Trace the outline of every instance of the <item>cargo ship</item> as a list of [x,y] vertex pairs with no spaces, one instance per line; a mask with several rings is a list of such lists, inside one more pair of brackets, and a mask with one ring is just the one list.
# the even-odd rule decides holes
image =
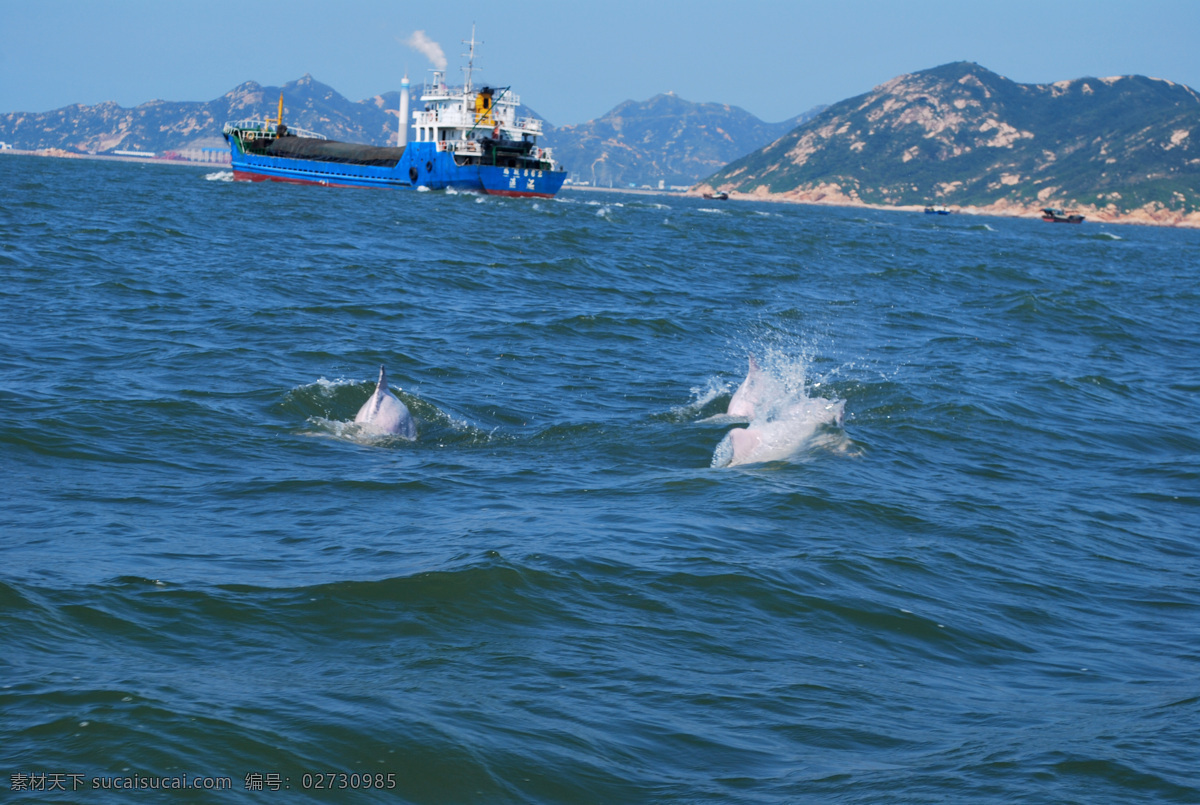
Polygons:
[[[566,172],[553,158],[550,149],[539,148],[536,140],[542,132],[542,121],[531,117],[518,118],[519,98],[506,87],[473,87],[475,41],[473,32],[463,86],[447,86],[444,70],[435,70],[420,97],[422,104],[412,115],[414,142],[407,142],[408,125],[401,125],[396,146],[378,146],[332,141],[317,133],[285,125],[282,93],[277,116],[226,123],[222,131],[231,151],[234,180],[287,182],[343,187],[384,187],[410,189],[453,189],[516,197],[554,197],[565,180]],[[408,78],[402,84],[399,121],[408,120]]]

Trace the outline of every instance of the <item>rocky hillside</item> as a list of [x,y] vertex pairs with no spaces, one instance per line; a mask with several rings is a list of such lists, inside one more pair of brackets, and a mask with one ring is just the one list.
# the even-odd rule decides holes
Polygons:
[[285,123],[318,131],[330,137],[382,145],[395,138],[398,92],[355,103],[347,100],[331,88],[307,75],[280,88],[246,82],[211,102],[175,102],[156,100],[129,109],[110,102],[94,106],[74,105],[43,114],[13,113],[0,115],[0,138],[24,150],[54,149],[98,153],[116,150],[163,151],[208,145],[224,145],[220,130],[226,121],[275,114],[281,89],[285,99]]
[[866,94],[840,102],[777,141],[724,167],[698,188],[811,201],[860,202],[893,205],[941,204],[1026,209],[1047,206],[1076,208],[1094,215],[1117,217],[1137,211],[1166,218],[1194,215],[1200,208],[1200,96],[1189,87],[1146,77],[1087,78],[1044,85],[1018,84],[970,62],[958,62],[896,78]]
[[602,117],[585,123],[547,130],[545,143],[554,149],[555,157],[569,170],[572,180],[602,186],[657,185],[660,180],[667,186],[689,186],[730,162],[776,139],[817,114],[815,110],[781,123],[766,123],[742,109],[725,104],[688,102],[672,94],[661,94],[644,102],[626,101]]

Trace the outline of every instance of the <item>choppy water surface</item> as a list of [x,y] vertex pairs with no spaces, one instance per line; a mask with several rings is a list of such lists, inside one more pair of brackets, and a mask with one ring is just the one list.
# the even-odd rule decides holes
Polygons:
[[[554,201],[242,184],[198,169],[0,157],[0,314],[7,342],[0,356],[0,713],[0,786],[16,802],[49,798],[6,789],[61,781],[60,801],[130,801],[114,779],[229,778],[229,791],[186,791],[193,801],[306,798],[423,802],[1200,802],[1200,306],[1200,232],[572,192]],[[417,441],[366,433],[352,424],[382,365],[420,428]],[[753,415],[726,413],[753,355],[766,377]],[[737,428],[771,449],[732,461]]]

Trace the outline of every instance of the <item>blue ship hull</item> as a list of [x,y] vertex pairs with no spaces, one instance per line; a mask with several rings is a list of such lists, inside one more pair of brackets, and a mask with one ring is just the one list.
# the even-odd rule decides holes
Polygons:
[[458,165],[452,153],[438,150],[437,143],[419,142],[407,144],[396,163],[390,166],[347,163],[260,154],[243,150],[235,137],[227,137],[231,150],[233,174],[236,180],[262,181],[267,180],[341,187],[368,187],[454,189],[517,197],[553,197],[560,189],[566,177],[566,170],[477,164]]

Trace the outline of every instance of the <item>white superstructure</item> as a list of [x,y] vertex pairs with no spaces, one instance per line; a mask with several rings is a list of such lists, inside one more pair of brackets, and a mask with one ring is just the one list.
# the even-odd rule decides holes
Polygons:
[[[424,85],[420,99],[424,106],[413,113],[416,142],[436,142],[438,151],[448,151],[458,156],[481,155],[483,151],[482,140],[521,142],[534,144],[543,130],[542,121],[531,117],[516,117],[521,98],[506,88],[484,87],[478,90],[473,87],[472,80],[475,40],[472,32],[468,65],[464,85],[451,87],[446,84],[444,70],[432,70],[432,79]],[[550,150],[536,148],[531,149],[535,158],[551,161]]]

